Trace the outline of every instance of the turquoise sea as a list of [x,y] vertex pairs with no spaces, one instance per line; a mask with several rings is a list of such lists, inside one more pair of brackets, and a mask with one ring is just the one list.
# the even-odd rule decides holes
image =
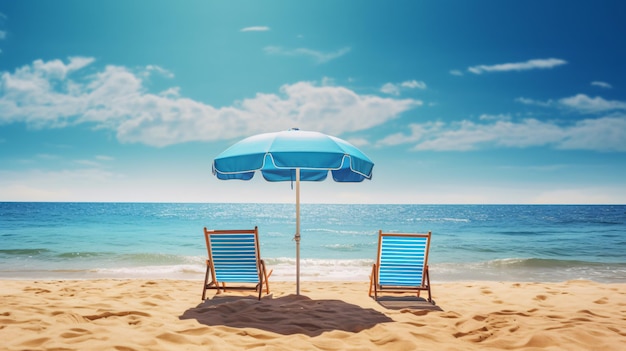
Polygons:
[[[338,205],[302,204],[301,209],[301,280],[367,280],[376,254],[377,231],[402,232],[433,232],[430,260],[432,281],[481,280],[546,282],[585,279],[601,282],[626,282],[626,205]],[[259,227],[262,257],[274,272],[272,279],[278,281],[295,281],[295,204],[103,203],[19,203],[0,203],[0,279],[59,279],[148,278],[202,279],[206,254],[202,228],[225,229]]]

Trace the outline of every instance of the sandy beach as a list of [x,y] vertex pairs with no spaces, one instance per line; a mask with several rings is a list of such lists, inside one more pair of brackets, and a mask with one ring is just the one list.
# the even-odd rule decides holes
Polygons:
[[201,282],[189,280],[76,280],[56,281],[0,280],[0,350],[344,350],[476,350],[495,349],[542,350],[626,350],[626,284],[603,284],[587,281],[573,281],[558,283],[462,282],[433,284],[435,307],[418,298],[387,296],[377,302],[367,296],[368,282],[302,282],[301,295],[296,297],[294,283],[272,282],[271,293],[259,301],[247,292],[230,292],[218,295],[210,290],[208,300],[201,302]]

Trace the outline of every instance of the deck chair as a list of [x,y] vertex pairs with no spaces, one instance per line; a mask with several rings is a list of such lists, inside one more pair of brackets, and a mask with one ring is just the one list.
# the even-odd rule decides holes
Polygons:
[[428,301],[432,303],[428,265],[428,256],[430,244],[431,232],[424,234],[394,233],[384,233],[380,229],[378,241],[378,256],[371,273],[369,294],[370,298],[373,292],[375,299],[378,300],[378,294],[382,292],[402,293],[415,292],[419,298],[421,291],[428,291]]
[[[260,301],[264,285],[267,295],[270,291],[268,279],[272,272],[267,272],[264,261],[260,258],[258,234],[258,228],[243,230],[208,230],[205,226],[204,231],[208,255],[202,298],[204,302],[207,289],[216,289],[218,294],[222,291],[226,291],[227,285],[229,290],[258,290],[258,298]],[[239,285],[229,286],[232,282]],[[211,274],[212,280],[208,281]]]

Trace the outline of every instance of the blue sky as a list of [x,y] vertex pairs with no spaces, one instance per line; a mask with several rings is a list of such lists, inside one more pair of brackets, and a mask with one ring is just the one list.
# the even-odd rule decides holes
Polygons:
[[257,177],[250,182],[217,180],[211,173],[212,159],[233,143],[252,134],[297,128],[330,133],[358,145],[375,163],[373,180],[357,184],[340,184],[329,181],[302,185],[303,203],[626,203],[626,45],[625,1],[361,1],[112,1],[5,1],[0,4],[0,201],[95,201],[294,202],[294,192],[288,183],[268,183]]

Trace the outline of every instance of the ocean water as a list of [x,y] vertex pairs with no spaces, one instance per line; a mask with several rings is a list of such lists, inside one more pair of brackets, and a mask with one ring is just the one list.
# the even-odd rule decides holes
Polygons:
[[[524,281],[546,282],[585,279],[601,282],[626,282],[626,205],[337,205],[303,204],[301,208],[301,280],[367,281],[376,255],[378,229],[393,232],[432,232],[430,259],[432,282],[469,280]],[[272,281],[295,281],[295,204],[198,204],[176,203],[0,203],[0,279],[63,279],[142,278],[203,279],[206,250],[202,228],[226,229],[259,227],[262,256],[273,272]]]

